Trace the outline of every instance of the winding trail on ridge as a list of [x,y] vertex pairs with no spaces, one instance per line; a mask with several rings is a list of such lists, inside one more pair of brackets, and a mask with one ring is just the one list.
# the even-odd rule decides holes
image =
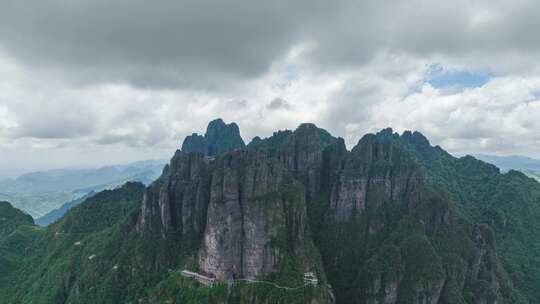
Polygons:
[[279,289],[292,290],[296,290],[302,288],[303,288],[309,284],[310,283],[306,283],[300,286],[296,287],[289,287],[277,285],[276,283],[271,282],[267,281],[263,281],[248,279],[239,279],[236,281],[244,281],[249,283],[253,283],[268,284],[273,286]]

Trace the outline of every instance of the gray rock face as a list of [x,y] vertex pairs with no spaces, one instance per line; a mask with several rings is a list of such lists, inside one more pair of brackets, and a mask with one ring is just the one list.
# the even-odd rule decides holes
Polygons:
[[177,232],[189,239],[195,239],[203,233],[206,222],[206,211],[209,200],[210,176],[208,160],[202,153],[185,153],[178,151],[172,159],[170,164],[162,177],[145,190],[141,212],[137,224],[137,229],[158,231],[164,237],[170,233]]
[[476,254],[469,272],[470,278],[469,278],[475,287],[475,298],[477,303],[486,304],[495,304],[501,301],[499,292],[500,288],[497,276],[498,267],[497,262],[497,254],[496,250],[495,237],[490,227],[484,224],[479,224],[474,227],[472,234],[472,239],[477,247]]
[[181,148],[182,152],[187,153],[196,152],[201,153],[207,155],[208,153],[208,144],[204,136],[194,133],[190,136],[187,136],[184,141]]
[[210,122],[208,126],[206,131],[205,138],[208,144],[208,155],[214,156],[222,152],[231,150],[244,148],[245,144],[243,140],[240,135],[239,126],[235,123],[225,124],[222,119],[217,119]]
[[236,123],[225,124],[222,119],[217,119],[212,121],[208,124],[206,132],[204,136],[194,133],[190,136],[186,137],[182,145],[182,152],[188,153],[197,152],[210,156],[215,156],[220,153],[236,149],[241,149],[245,147],[245,143],[240,135],[239,127]]
[[[333,303],[332,293],[325,283],[325,277],[319,256],[311,238],[307,216],[304,186],[274,157],[258,151],[244,149],[221,153],[214,158],[198,153],[186,153],[178,151],[165,169],[162,177],[146,189],[141,210],[136,227],[140,233],[151,232],[173,242],[181,241],[181,248],[191,248],[201,270],[221,281],[240,278],[269,280],[272,275],[292,275],[301,280],[304,272],[315,272],[323,283],[312,290],[312,294],[306,297],[306,303]],[[253,299],[252,303],[260,303],[259,296],[249,287],[242,298]],[[302,284],[295,281],[287,284]]]
[[326,131],[317,127],[312,124],[302,124],[292,133],[284,141],[277,154],[278,158],[288,170],[294,174],[297,179],[303,183],[306,188],[306,197],[309,204],[313,199],[320,198],[321,192],[333,182],[331,176],[338,168],[338,163],[346,152],[345,145],[343,139],[333,137]]
[[282,165],[262,154],[245,151],[235,151],[227,154],[217,160],[216,167],[212,180],[207,226],[200,252],[200,267],[206,272],[214,274],[220,280],[242,277],[252,279],[278,271],[281,264],[292,254],[299,254],[306,258],[305,253],[313,247],[308,232],[303,187],[297,182],[292,177]]
[[362,213],[369,203],[373,209],[385,203],[394,203],[406,204],[406,207],[414,207],[420,199],[418,188],[424,182],[423,177],[419,175],[417,166],[390,140],[386,140],[379,135],[366,135],[347,156],[346,160],[332,191],[330,205],[335,214],[335,219],[340,222],[347,221],[355,214]]

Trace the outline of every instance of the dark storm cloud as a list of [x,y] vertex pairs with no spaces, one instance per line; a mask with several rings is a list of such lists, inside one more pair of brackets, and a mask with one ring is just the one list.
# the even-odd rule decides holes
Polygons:
[[501,53],[522,52],[526,54],[537,54],[540,49],[540,40],[536,39],[540,32],[538,25],[538,20],[540,16],[540,8],[537,1],[520,0],[518,1],[454,1],[438,2],[431,5],[424,1],[413,1],[413,3],[402,3],[398,13],[393,18],[395,23],[392,33],[391,47],[420,55],[426,55],[436,53],[451,55],[475,55],[483,53],[488,57]]
[[325,1],[310,1],[308,6],[304,3],[284,1],[267,1],[261,2],[244,0],[222,1],[162,1],[124,0],[112,2],[103,0],[89,1],[75,0],[71,1],[49,0],[35,2],[31,5],[18,1],[3,0],[0,12],[0,46],[19,60],[29,64],[41,66],[58,73],[68,72],[75,81],[90,82],[126,81],[139,86],[216,86],[229,80],[251,78],[264,73],[272,61],[285,53],[296,40],[305,23],[333,10],[321,5]]
[[30,137],[44,139],[59,139],[74,138],[91,134],[94,130],[91,124],[79,121],[48,121],[38,120],[34,122],[29,122],[16,129],[12,136],[16,138],[25,137]]
[[281,58],[296,44],[306,42],[315,43],[307,58],[313,65],[323,69],[348,68],[363,64],[381,52],[407,53],[417,56],[429,56],[435,54],[446,54],[466,56],[484,52],[489,59],[491,54],[520,53],[536,55],[540,47],[538,20],[540,16],[539,6],[534,0],[506,1],[377,1],[369,0],[359,1],[337,0],[261,1],[239,0],[224,1],[122,0],[112,2],[103,0],[46,0],[33,2],[31,6],[23,1],[0,0],[0,46],[19,61],[46,69],[48,73],[81,83],[111,82],[125,82],[142,87],[193,87],[207,89],[229,86],[239,80],[249,79],[262,75],[276,59]]

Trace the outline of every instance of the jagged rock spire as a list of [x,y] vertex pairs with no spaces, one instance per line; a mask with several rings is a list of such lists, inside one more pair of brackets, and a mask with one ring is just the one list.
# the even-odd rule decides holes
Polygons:
[[218,118],[210,122],[207,127],[206,134],[203,136],[196,133],[186,137],[182,145],[182,152],[188,153],[197,152],[210,156],[214,156],[222,152],[231,150],[244,148],[245,144],[240,134],[239,127],[235,122],[227,124],[220,118]]

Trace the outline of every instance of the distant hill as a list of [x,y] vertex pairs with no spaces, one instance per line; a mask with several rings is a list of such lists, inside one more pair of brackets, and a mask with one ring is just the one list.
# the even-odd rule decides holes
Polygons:
[[67,211],[83,202],[87,199],[93,196],[96,192],[92,191],[87,194],[79,198],[65,203],[59,208],[53,210],[41,217],[36,219],[35,223],[40,226],[46,226],[54,222],[63,216]]
[[512,170],[517,170],[522,172],[540,181],[540,160],[527,157],[523,156],[505,156],[483,155],[475,155],[475,157],[481,160],[495,165],[505,172]]
[[92,169],[60,169],[28,173],[14,179],[0,181],[0,200],[10,201],[15,207],[27,212],[35,218],[40,217],[70,201],[80,198],[90,192],[113,188],[128,181],[134,181],[149,184],[160,176],[165,163],[163,160],[148,160],[122,165],[115,165]]

